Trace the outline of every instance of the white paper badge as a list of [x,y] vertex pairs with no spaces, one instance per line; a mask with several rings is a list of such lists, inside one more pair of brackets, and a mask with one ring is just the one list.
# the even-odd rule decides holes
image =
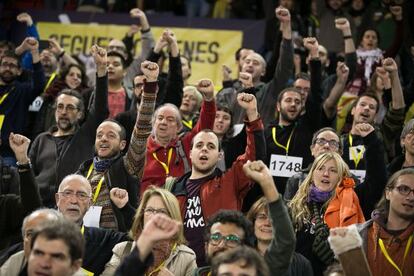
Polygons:
[[290,177],[297,173],[302,169],[302,165],[303,159],[302,157],[297,157],[282,155],[272,154],[269,166],[270,171],[273,176],[284,177]]
[[84,216],[83,221],[84,226],[91,227],[97,227],[99,228],[101,212],[102,212],[102,206],[91,206]]
[[364,182],[366,174],[366,170],[350,170],[350,172],[358,178],[360,183]]
[[36,97],[36,98],[29,107],[29,111],[36,112],[38,112],[40,109],[43,103],[43,98],[39,96]]
[[364,145],[359,145],[357,146],[349,147],[349,156],[350,160],[355,160],[353,161],[359,160],[364,158],[365,149]]

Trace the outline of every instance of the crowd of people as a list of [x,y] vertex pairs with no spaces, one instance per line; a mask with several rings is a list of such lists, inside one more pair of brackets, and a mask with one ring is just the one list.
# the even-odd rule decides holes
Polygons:
[[[380,48],[379,32],[371,25],[363,29],[366,15],[354,11],[351,18],[342,9],[348,5],[357,11],[359,1],[327,0],[324,12],[311,34],[299,31],[307,22],[287,0],[272,8],[274,39],[268,53],[241,47],[235,54],[238,71],[236,76],[224,64],[222,85],[215,84],[207,78],[191,83],[191,58],[180,53],[176,35],[168,28],[155,40],[145,12],[137,8],[130,9],[130,16],[140,22],[141,52],[134,57],[132,50],[134,33],[128,33],[122,41],[113,38],[106,48],[93,44],[89,57],[69,55],[55,39],[48,39],[48,47],[42,48],[36,27],[29,13],[20,13],[16,19],[27,26],[28,36],[17,46],[8,41],[0,41],[0,167],[0,275],[278,275],[414,275],[414,42],[404,24],[403,1],[383,1],[382,7],[396,28],[387,51]],[[163,63],[167,57],[170,61],[164,73]],[[362,36],[356,41],[356,31]]]

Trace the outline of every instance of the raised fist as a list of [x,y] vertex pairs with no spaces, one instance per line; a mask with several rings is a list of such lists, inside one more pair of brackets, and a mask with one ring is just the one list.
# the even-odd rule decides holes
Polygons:
[[173,31],[169,29],[166,29],[163,33],[163,39],[168,42],[168,44],[176,43],[176,39],[175,35]]
[[307,37],[303,39],[303,41],[304,47],[310,51],[317,51],[319,45],[317,39],[314,37]]
[[256,98],[254,95],[246,93],[239,93],[237,96],[237,101],[238,103],[243,109],[248,110],[253,110],[257,109],[257,103]]
[[369,134],[375,130],[373,126],[371,124],[365,123],[360,123],[356,125],[355,126],[355,130],[356,134],[362,136],[360,137],[365,137]]
[[291,18],[289,10],[281,6],[280,6],[276,8],[275,13],[278,20],[282,23],[286,23],[290,22]]
[[388,73],[396,72],[398,69],[396,62],[391,58],[387,58],[382,61],[382,66]]
[[252,75],[250,73],[244,72],[240,72],[239,75],[239,80],[244,88],[249,88],[253,87]]
[[115,187],[110,190],[110,198],[114,205],[120,209],[124,207],[128,202],[129,201],[128,192],[124,189],[119,188]]
[[214,98],[214,86],[212,81],[208,79],[203,79],[198,82],[197,89],[203,96],[204,100],[209,101],[213,100]]
[[268,167],[263,163],[264,162],[259,160],[257,161],[246,161],[248,162],[243,165],[243,170],[246,176],[252,180],[257,183],[262,187],[265,185],[274,185],[273,178]]
[[141,63],[141,70],[145,77],[147,82],[156,82],[159,74],[159,68],[157,63],[152,62],[148,61],[145,61]]
[[91,48],[91,54],[94,58],[95,62],[98,67],[101,66],[106,68],[107,62],[107,53],[105,49],[95,44]]
[[350,24],[347,18],[338,18],[336,19],[335,20],[335,27],[343,32],[348,31],[346,30],[350,30]]
[[57,40],[52,38],[52,39],[47,40],[49,41],[49,50],[55,54],[57,56],[59,56],[63,51],[62,47],[60,45],[57,41]]
[[12,131],[9,136],[9,143],[10,147],[13,151],[16,157],[16,159],[20,162],[24,161],[23,162],[28,160],[27,154],[30,143],[30,139],[24,136],[19,134],[14,134]]
[[345,83],[347,81],[349,74],[349,69],[344,62],[338,62],[337,64],[336,71],[337,77],[341,82]]
[[33,51],[38,50],[39,44],[36,38],[32,37],[26,37],[22,43],[21,45],[24,51],[28,51],[27,50]]
[[230,81],[231,79],[231,75],[232,71],[231,68],[224,64],[222,66],[223,81]]
[[20,13],[17,17],[17,21],[22,22],[20,23],[24,23],[29,27],[33,25],[33,21],[31,17],[28,13],[22,12],[24,13]]
[[130,16],[133,18],[140,18],[146,15],[145,14],[142,10],[141,10],[137,8],[133,8],[135,9],[131,9],[130,12]]

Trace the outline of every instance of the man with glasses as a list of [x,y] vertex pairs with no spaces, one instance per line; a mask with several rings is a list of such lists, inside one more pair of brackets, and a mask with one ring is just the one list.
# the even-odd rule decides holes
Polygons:
[[84,104],[81,95],[77,92],[69,89],[61,91],[56,100],[56,109],[55,113],[56,125],[52,127],[49,131],[42,133],[34,140],[30,152],[30,157],[33,167],[37,183],[38,183],[44,206],[51,207],[56,206],[53,197],[61,180],[67,175],[76,172],[82,162],[92,157],[94,153],[93,148],[95,140],[95,131],[99,124],[108,117],[107,92],[107,87],[108,83],[106,65],[106,54],[105,50],[97,46],[93,46],[92,51],[97,67],[97,77],[96,96],[92,107],[86,119],[80,127],[80,123],[84,118]]
[[[241,212],[233,210],[221,210],[210,218],[205,228],[205,247],[207,263],[211,264],[212,259],[220,253],[232,248],[235,248],[244,245],[254,247],[254,236],[253,227],[251,223]],[[204,267],[201,267],[196,270],[195,275],[207,275],[211,268],[209,265]]]
[[[82,267],[85,270],[99,275],[104,269],[105,265],[110,259],[112,255],[112,249],[117,243],[128,240],[127,234],[101,228],[89,227],[83,225],[83,220],[86,213],[92,205],[92,189],[88,180],[84,177],[80,175],[68,175],[63,179],[55,196],[58,209],[66,219],[79,225],[81,233],[84,235],[85,241],[85,252],[83,260]],[[112,195],[110,200],[115,200],[116,195]]]
[[33,58],[33,75],[29,82],[21,82],[16,79],[21,75],[22,71],[19,57],[10,51],[5,53],[0,60],[0,123],[1,137],[0,154],[3,158],[6,165],[15,166],[16,158],[15,160],[13,152],[10,148],[8,139],[11,132],[18,133],[24,133],[26,130],[26,123],[28,112],[28,107],[32,102],[42,91],[45,84],[45,76],[40,62],[39,51],[39,42],[35,38],[27,37],[19,47],[23,51],[30,51]]
[[373,275],[414,275],[414,249],[414,169],[408,168],[399,171],[392,175],[386,185],[382,200],[380,202],[373,218],[365,223],[358,226],[363,242],[363,248],[365,251],[372,274]]

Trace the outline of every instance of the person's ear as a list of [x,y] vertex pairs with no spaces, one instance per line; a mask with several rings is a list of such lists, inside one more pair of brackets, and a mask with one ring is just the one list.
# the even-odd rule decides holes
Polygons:
[[120,150],[123,151],[125,149],[127,141],[126,143],[126,140],[122,140],[120,143]]

